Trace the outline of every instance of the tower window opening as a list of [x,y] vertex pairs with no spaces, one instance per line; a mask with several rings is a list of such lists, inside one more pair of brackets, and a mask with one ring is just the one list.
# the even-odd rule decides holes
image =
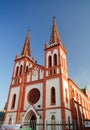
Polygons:
[[54,54],[54,65],[57,65],[57,56],[58,55]]
[[55,89],[53,86],[51,89],[51,105],[55,105],[56,104],[56,100]]
[[52,75],[52,70],[50,70],[50,75]]
[[56,69],[54,69],[54,74],[56,74]]
[[53,57],[49,56],[48,65],[50,68],[52,65],[52,58]]
[[12,100],[11,110],[12,109],[14,109],[15,105],[16,98],[16,94],[14,94]]
[[16,71],[16,78],[18,76],[19,66],[17,66]]
[[28,66],[26,66],[26,72],[28,72]]
[[22,73],[22,64],[20,67],[20,76]]

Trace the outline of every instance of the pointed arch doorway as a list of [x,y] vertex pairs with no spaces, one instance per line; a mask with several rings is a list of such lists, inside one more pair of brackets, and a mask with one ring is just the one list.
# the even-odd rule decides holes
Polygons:
[[27,127],[33,127],[33,129],[31,130],[36,130],[36,122],[38,122],[40,118],[40,115],[39,114],[32,105],[30,105],[27,110],[22,117],[22,123],[23,125],[26,124],[29,126]]
[[33,113],[30,119],[30,128],[32,128],[32,130],[36,130],[36,117],[34,113]]

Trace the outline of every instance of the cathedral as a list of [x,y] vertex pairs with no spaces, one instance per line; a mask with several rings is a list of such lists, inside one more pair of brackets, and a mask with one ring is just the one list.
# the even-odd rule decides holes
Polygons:
[[[4,118],[5,123],[22,123],[29,122],[32,120],[36,120],[37,122],[42,119],[43,123],[53,120],[56,121],[66,121],[75,120],[75,125],[76,123],[77,130],[81,130],[83,127],[83,120],[87,119],[88,121],[90,118],[90,99],[89,94],[87,88],[80,89],[73,80],[71,80],[68,76],[68,71],[66,54],[66,49],[63,45],[62,43],[59,35],[55,17],[53,19],[51,34],[49,43],[46,43],[44,49],[44,64],[43,66],[37,63],[35,59],[31,56],[30,43],[30,33],[28,30],[22,50],[20,55],[15,54],[17,55],[15,57],[13,70],[12,77],[8,94],[6,106],[5,119]],[[66,130],[65,127],[61,129],[59,130]]]

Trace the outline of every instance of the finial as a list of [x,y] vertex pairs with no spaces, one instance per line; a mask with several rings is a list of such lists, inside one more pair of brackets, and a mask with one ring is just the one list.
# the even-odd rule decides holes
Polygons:
[[53,21],[55,21],[56,20],[56,16],[53,16]]
[[27,32],[30,32],[30,29],[28,29]]
[[30,29],[28,29],[27,32],[27,36],[30,36]]

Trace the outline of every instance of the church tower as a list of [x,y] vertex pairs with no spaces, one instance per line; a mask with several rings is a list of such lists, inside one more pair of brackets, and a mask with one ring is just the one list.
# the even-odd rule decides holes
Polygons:
[[19,123],[20,119],[20,115],[23,110],[24,102],[25,90],[26,74],[27,72],[34,63],[34,59],[32,57],[31,59],[30,45],[30,34],[29,30],[28,30],[24,45],[21,53],[20,56],[16,55],[14,63],[14,67],[13,71],[12,78],[9,91],[7,102],[6,112],[5,119],[7,122],[8,123]]
[[[5,119],[5,124],[9,123],[10,124],[14,123],[15,124],[19,123],[23,125],[24,126],[30,127],[34,130],[39,130],[43,129],[44,130],[48,128],[50,129],[48,130],[56,130],[59,128],[62,130],[70,129],[69,128],[72,120],[76,120],[76,125],[71,123],[71,127],[74,127],[74,125],[79,129],[83,129],[83,119],[90,119],[90,112],[89,108],[90,104],[90,99],[89,95],[86,91],[86,89],[82,89],[82,92],[80,89],[68,76],[67,60],[66,56],[67,56],[66,50],[61,41],[58,30],[55,17],[53,17],[53,21],[49,44],[48,42],[45,44],[44,53],[44,66],[40,65],[36,62],[35,63],[35,59],[31,57],[30,44],[30,34],[29,30],[28,30],[24,44],[20,55],[16,55],[14,62],[14,66],[13,71],[11,82],[8,95],[6,108]],[[61,126],[61,124],[66,124],[66,126],[64,125]],[[67,127],[67,122],[69,123]],[[56,125],[52,125],[52,123],[54,124]],[[33,126],[32,124],[33,121]],[[73,129],[75,128],[70,128]]]
[[30,44],[30,33],[28,30],[26,37],[24,45],[21,52],[20,56],[16,55],[14,63],[14,67],[11,82],[8,96],[7,103],[5,118],[5,122],[8,123],[14,122],[15,123],[28,122],[35,120],[39,121],[41,119],[44,124],[46,120],[49,121],[53,120],[60,121],[70,120],[71,118],[70,99],[69,95],[68,80],[68,73],[66,55],[66,50],[61,41],[56,23],[56,19],[54,16],[53,20],[52,29],[49,44],[47,43],[45,44],[44,53],[44,59],[45,63],[43,67],[35,62],[34,58],[31,57]]
[[[56,19],[57,18],[53,17],[53,22],[51,34],[50,38],[50,42],[45,44],[45,50],[44,48],[45,54],[45,75],[44,98],[44,105],[45,109],[44,114],[44,119],[49,120],[49,121],[53,119],[57,121],[61,120],[62,121],[72,118],[69,116],[71,115],[70,106],[69,97],[68,80],[67,59],[66,61],[66,50],[64,46],[62,45],[60,37],[58,31],[56,23]],[[66,117],[66,113],[68,113],[67,115]]]

